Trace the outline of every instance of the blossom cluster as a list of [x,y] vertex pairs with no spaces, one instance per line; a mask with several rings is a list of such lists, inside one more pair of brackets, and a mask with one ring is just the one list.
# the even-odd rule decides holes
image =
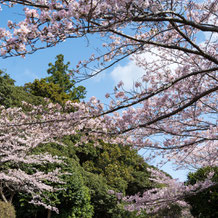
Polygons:
[[136,210],[140,212],[142,210],[146,210],[146,213],[150,214],[156,213],[161,210],[167,208],[171,205],[177,205],[183,208],[190,206],[183,200],[188,196],[194,195],[206,189],[214,184],[211,180],[213,173],[210,173],[205,181],[200,181],[193,185],[186,185],[182,182],[179,182],[174,179],[172,179],[168,176],[162,172],[158,170],[150,168],[149,170],[151,173],[151,179],[157,183],[161,184],[162,186],[165,185],[165,187],[158,188],[154,188],[145,192],[141,194],[137,194],[134,196],[128,196],[121,199],[129,204],[125,208],[130,211],[134,211]]

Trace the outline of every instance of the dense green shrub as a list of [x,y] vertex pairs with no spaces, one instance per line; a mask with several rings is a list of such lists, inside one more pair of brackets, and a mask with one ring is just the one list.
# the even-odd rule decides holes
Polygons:
[[28,103],[36,105],[43,104],[45,103],[44,99],[41,97],[32,95],[32,94],[26,92],[23,87],[19,86],[15,86],[14,82],[16,82],[12,79],[11,79],[9,75],[0,70],[0,105],[2,105],[6,107],[6,108],[11,107],[22,107],[22,101],[28,102]]
[[[137,151],[133,149],[128,146],[115,144],[108,144],[101,141],[99,146],[95,146],[95,142],[90,142],[79,146],[74,148],[79,159],[81,166],[88,172],[100,175],[104,177],[107,184],[112,189],[118,192],[121,192],[125,194],[130,195],[150,189],[153,185],[149,179],[150,173],[146,170],[149,166],[145,162],[141,156],[137,154]],[[67,141],[67,144],[74,143],[75,145],[77,139],[71,139],[73,142]]]

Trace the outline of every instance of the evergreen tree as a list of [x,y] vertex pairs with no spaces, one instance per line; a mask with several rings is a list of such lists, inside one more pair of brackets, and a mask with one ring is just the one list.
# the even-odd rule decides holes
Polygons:
[[54,103],[58,103],[63,104],[68,100],[77,101],[84,98],[86,93],[85,88],[86,87],[80,86],[76,86],[75,84],[76,82],[73,77],[74,77],[73,71],[69,69],[70,62],[64,63],[64,57],[61,53],[55,57],[57,58],[56,59],[55,64],[49,63],[49,67],[47,71],[47,72],[50,76],[47,77],[39,80],[37,79],[32,83],[26,83],[24,87],[27,92],[37,96],[45,97],[51,99]]

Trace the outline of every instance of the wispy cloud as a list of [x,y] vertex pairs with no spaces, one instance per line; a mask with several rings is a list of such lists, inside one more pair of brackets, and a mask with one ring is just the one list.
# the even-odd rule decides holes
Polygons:
[[[165,57],[162,57],[159,50],[155,48],[150,49],[152,50],[148,50],[136,56],[131,57],[126,65],[123,66],[119,65],[116,67],[114,69],[110,74],[112,79],[114,80],[115,84],[119,83],[121,80],[124,84],[124,88],[128,90],[132,89],[133,88],[133,84],[137,81],[139,81],[142,76],[145,75],[146,70],[150,70],[154,64],[158,66],[159,66],[159,70],[163,71],[167,69],[170,70],[172,75],[174,74],[176,69],[178,66],[177,61],[175,61],[179,58],[177,57],[172,56],[170,52],[167,56],[167,48],[166,50]],[[162,66],[163,59],[164,60],[169,62],[166,66]],[[171,63],[169,61],[170,59]]]

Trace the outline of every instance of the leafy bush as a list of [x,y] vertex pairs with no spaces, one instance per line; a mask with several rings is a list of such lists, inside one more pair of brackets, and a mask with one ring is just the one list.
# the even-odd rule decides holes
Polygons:
[[[52,184],[56,190],[55,192],[44,192],[44,197],[43,202],[52,206],[56,206],[59,210],[59,214],[55,214],[55,212],[52,212],[52,217],[55,218],[88,218],[92,217],[93,211],[93,207],[90,201],[91,198],[89,189],[85,185],[82,174],[82,169],[79,164],[77,160],[65,156],[64,162],[59,165],[60,173],[64,173],[60,177],[64,183],[58,185]],[[45,208],[28,204],[29,196],[20,194],[16,196],[15,201],[17,213],[17,218],[23,218],[33,216],[38,218],[45,217],[48,212]],[[54,143],[43,145],[33,152],[37,153],[41,153],[48,152],[53,155],[62,156],[66,155],[68,148]],[[47,171],[51,170],[54,164],[48,164],[45,168],[39,170]]]

